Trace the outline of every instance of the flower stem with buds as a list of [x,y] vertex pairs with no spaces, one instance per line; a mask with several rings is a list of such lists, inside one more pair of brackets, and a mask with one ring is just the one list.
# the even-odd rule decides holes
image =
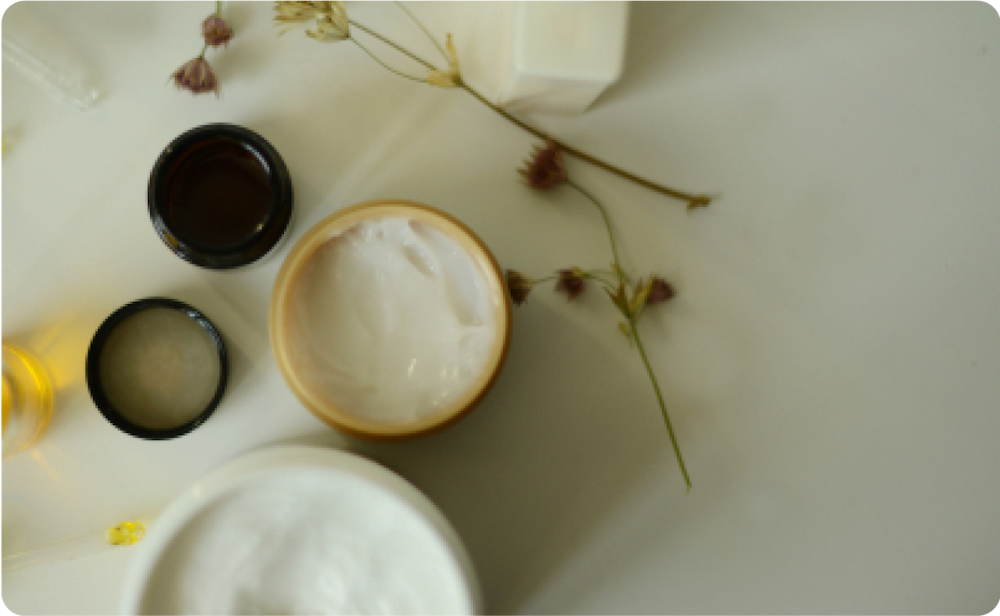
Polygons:
[[584,291],[587,279],[597,281],[604,289],[613,304],[625,320],[617,325],[630,342],[634,341],[655,393],[681,473],[689,491],[691,483],[658,381],[650,363],[638,329],[638,318],[646,307],[669,300],[674,294],[673,288],[661,278],[652,275],[632,282],[622,267],[609,214],[603,204],[591,193],[570,179],[558,144],[550,141],[544,148],[536,147],[533,155],[526,163],[526,167],[518,170],[527,185],[537,190],[550,190],[562,184],[567,184],[592,202],[600,212],[609,240],[613,260],[611,266],[613,281],[598,270],[585,270],[575,267],[559,270],[556,275],[534,280],[514,270],[507,270],[506,280],[513,301],[518,305],[523,303],[534,286],[548,280],[557,279],[556,290],[564,292],[571,301]]
[[[606,276],[604,270],[587,271],[574,267],[558,270],[555,275],[534,280],[514,270],[506,270],[506,284],[512,300],[517,305],[522,304],[535,285],[541,282],[556,280],[555,289],[572,300],[583,292],[589,280],[597,281],[625,320],[618,323],[619,329],[630,341],[634,341],[655,393],[686,486],[690,491],[691,483],[656,375],[653,371],[638,330],[638,317],[646,307],[669,300],[674,294],[673,288],[662,278],[652,275],[632,281],[623,269],[609,214],[604,206],[593,194],[569,179],[561,151],[645,187],[688,203],[688,208],[706,207],[712,199],[708,196],[690,194],[665,187],[632,174],[554,139],[489,101],[463,80],[457,56],[450,33],[443,47],[404,5],[397,3],[400,7],[432,41],[447,63],[447,69],[440,69],[381,34],[349,18],[342,2],[277,2],[275,19],[279,24],[300,23],[315,20],[315,30],[306,30],[306,35],[317,40],[332,42],[350,39],[382,67],[399,76],[440,87],[464,89],[468,94],[512,123],[546,142],[545,147],[537,147],[527,167],[518,171],[528,186],[538,190],[548,190],[566,183],[593,203],[599,211],[608,235],[612,256],[611,277]],[[425,67],[429,72],[423,79],[412,76],[391,67],[380,59],[352,35],[351,28],[357,28]]]
[[423,83],[424,80],[414,76],[406,74],[391,67],[380,59],[353,36],[347,37],[353,42],[377,63],[387,70],[397,75],[416,82]]
[[[652,190],[679,200],[687,202],[689,209],[708,206],[712,200],[711,196],[691,194],[666,187],[638,176],[577,149],[554,138],[519,119],[487,99],[463,80],[457,85],[480,102],[512,123],[540,139],[553,142],[570,155]],[[393,48],[429,69],[435,68],[432,64],[384,36],[352,19],[350,24]],[[436,40],[417,22],[427,35],[437,45]],[[405,12],[413,18],[409,11]]]

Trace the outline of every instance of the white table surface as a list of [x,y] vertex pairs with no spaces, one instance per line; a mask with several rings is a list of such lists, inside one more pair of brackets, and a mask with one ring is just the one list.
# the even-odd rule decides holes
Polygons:
[[[570,174],[607,203],[630,271],[655,271],[673,282],[680,294],[642,325],[695,486],[686,494],[649,384],[636,354],[618,334],[613,306],[596,290],[573,303],[542,287],[515,314],[515,332],[505,370],[492,392],[470,416],[441,434],[406,444],[372,444],[342,437],[311,416],[285,387],[265,337],[269,290],[289,245],[322,217],[353,202],[402,197],[431,204],[459,217],[481,235],[503,265],[537,275],[570,265],[599,268],[610,260],[603,228],[592,206],[568,189],[540,195],[519,184],[514,171],[536,141],[463,93],[417,85],[386,73],[350,43],[323,46],[296,32],[277,37],[270,3],[225,5],[237,35],[228,48],[208,55],[221,77],[221,98],[175,92],[166,77],[201,48],[198,26],[213,4],[75,3],[32,7],[95,74],[104,94],[87,113],[52,101],[20,75],[3,66],[2,337],[34,351],[49,365],[57,385],[55,418],[36,449],[3,462],[3,552],[8,554],[103,529],[126,519],[154,515],[191,482],[239,453],[277,442],[315,443],[359,452],[397,471],[426,493],[454,524],[473,557],[490,612],[631,613],[984,613],[1000,600],[1000,20],[985,3],[794,4],[634,4],[625,74],[583,117],[530,119],[570,143],[676,188],[722,194],[710,208],[687,213],[682,205],[571,159]],[[220,273],[191,266],[168,252],[149,224],[145,198],[149,170],[159,151],[183,130],[217,120],[245,125],[272,141],[292,171],[296,213],[285,242],[271,259],[253,267]],[[214,416],[195,432],[171,442],[146,442],[120,433],[99,415],[82,380],[86,349],[99,323],[119,306],[147,295],[175,297],[205,311],[223,332],[233,358],[230,388]],[[3,601],[16,613],[113,613],[132,548],[108,548],[101,553],[3,572]],[[499,5],[421,4],[412,8],[436,34],[453,31],[468,81],[493,93]],[[434,51],[394,5],[349,5],[352,17],[401,39],[430,59]]]

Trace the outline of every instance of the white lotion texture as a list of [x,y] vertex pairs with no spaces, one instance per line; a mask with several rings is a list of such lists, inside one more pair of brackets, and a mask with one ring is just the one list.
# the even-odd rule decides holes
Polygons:
[[463,592],[464,580],[445,544],[426,520],[415,514],[400,498],[360,478],[304,472],[291,475],[279,473],[241,485],[223,495],[187,523],[171,543],[151,575],[140,612],[150,614],[396,614],[467,613],[470,608]]
[[497,337],[498,300],[491,292],[483,269],[457,241],[431,225],[402,217],[388,217],[363,221],[330,239],[311,256],[293,290],[291,300],[290,338],[293,342],[291,359],[306,385],[343,410],[368,420],[397,425],[419,420],[445,408],[463,396],[482,376]]

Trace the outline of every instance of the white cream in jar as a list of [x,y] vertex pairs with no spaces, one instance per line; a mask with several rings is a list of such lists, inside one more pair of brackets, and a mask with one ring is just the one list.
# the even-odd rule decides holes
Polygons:
[[416,421],[449,407],[481,379],[496,344],[498,302],[481,267],[458,242],[428,223],[399,216],[389,216],[361,221],[327,241],[312,254],[297,281],[290,298],[288,331],[292,340],[289,357],[306,386],[350,414],[375,422],[398,424]]
[[177,531],[152,568],[138,607],[141,614],[445,614],[471,613],[465,583],[451,551],[428,520],[414,511],[405,500],[369,480],[343,473],[316,472],[303,469],[293,473],[277,472],[242,481],[212,500]]

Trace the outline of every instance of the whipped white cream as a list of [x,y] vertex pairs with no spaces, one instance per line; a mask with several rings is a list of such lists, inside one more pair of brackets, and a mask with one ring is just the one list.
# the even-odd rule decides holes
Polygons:
[[463,577],[447,547],[430,524],[407,507],[402,499],[370,482],[347,475],[333,476],[301,471],[293,475],[281,473],[233,488],[192,518],[172,540],[151,575],[139,612],[146,614],[424,614],[469,613],[470,607]]
[[406,423],[434,414],[463,396],[482,375],[497,335],[496,317],[500,301],[490,293],[484,270],[457,241],[429,224],[402,217],[385,217],[361,222],[328,241],[310,258],[292,292],[289,331],[292,344],[291,359],[306,385],[342,409],[365,419],[391,424]]

